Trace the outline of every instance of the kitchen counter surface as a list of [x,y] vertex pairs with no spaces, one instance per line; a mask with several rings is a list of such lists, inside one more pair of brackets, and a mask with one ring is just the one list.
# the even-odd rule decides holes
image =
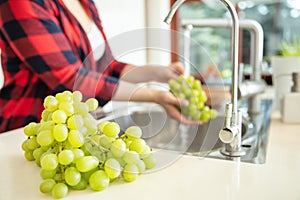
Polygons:
[[[134,200],[142,199],[145,200],[162,199],[166,200],[199,199],[254,200],[252,199],[261,200],[300,200],[300,125],[284,124],[277,118],[273,118],[271,122],[266,162],[265,164],[253,164],[240,162],[189,156],[175,155],[169,152],[165,152],[158,160],[164,160],[171,157],[173,158],[172,162],[153,171],[139,176],[135,182],[127,183],[120,181],[114,182],[105,190],[101,192],[95,192],[89,189],[82,191],[71,191],[65,199],[88,199],[115,200],[113,199]],[[25,160],[20,145],[26,139],[21,129],[17,129],[0,135],[0,169],[1,173],[0,184],[0,200],[39,199],[52,199],[51,195],[46,195],[39,192],[39,186],[41,179],[39,174],[40,168],[35,163]]]

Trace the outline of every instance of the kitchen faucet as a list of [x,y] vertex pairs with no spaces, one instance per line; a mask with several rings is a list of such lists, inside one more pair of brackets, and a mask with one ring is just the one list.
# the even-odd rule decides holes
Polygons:
[[[261,25],[256,21],[247,19],[239,20],[239,25],[240,29],[247,30],[250,32],[250,39],[251,43],[250,50],[250,65],[252,70],[251,73],[250,80],[242,80],[242,75],[243,70],[240,69],[239,75],[238,94],[238,100],[248,100],[248,105],[247,110],[249,114],[258,114],[261,110],[261,102],[259,94],[263,92],[266,88],[266,84],[261,78],[261,67],[263,60],[263,30]],[[189,49],[190,45],[189,39],[191,34],[192,29],[197,28],[230,28],[232,24],[228,19],[211,18],[207,18],[204,20],[193,18],[189,18],[180,20],[180,24],[184,32],[184,57],[189,59],[190,55]],[[187,61],[184,66],[188,74],[190,66]]]
[[[245,155],[245,151],[242,148],[241,142],[242,128],[242,112],[237,108],[238,100],[238,66],[239,32],[239,21],[237,13],[232,3],[228,0],[220,0],[227,8],[231,14],[232,20],[231,43],[232,41],[232,53],[231,57],[232,61],[232,73],[231,96],[231,102],[226,104],[225,119],[225,126],[219,133],[219,137],[222,142],[225,143],[225,147],[221,151],[221,153],[227,156],[238,157]],[[182,3],[183,4],[186,0],[177,0],[172,7],[170,11],[164,21],[169,25],[174,15]]]

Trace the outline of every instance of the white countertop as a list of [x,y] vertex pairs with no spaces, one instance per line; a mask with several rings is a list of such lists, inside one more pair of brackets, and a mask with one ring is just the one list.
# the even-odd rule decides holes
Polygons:
[[[188,156],[177,156],[175,161],[167,166],[154,172],[141,175],[135,182],[127,183],[121,181],[113,183],[105,190],[101,192],[95,192],[89,189],[82,191],[71,191],[65,199],[90,199],[112,200],[116,199],[133,200],[145,200],[162,199],[166,200],[199,199],[212,200],[217,199],[240,200],[270,200],[300,200],[300,124],[296,125],[284,124],[278,119],[273,118],[271,123],[267,153],[267,159],[265,164],[253,164],[215,159],[203,158]],[[21,148],[21,144],[25,138],[21,128],[0,135],[0,169],[1,173],[0,184],[0,200],[39,199],[52,199],[51,195],[46,195],[39,192],[39,186],[41,179],[39,174],[40,168],[35,163],[25,160]]]

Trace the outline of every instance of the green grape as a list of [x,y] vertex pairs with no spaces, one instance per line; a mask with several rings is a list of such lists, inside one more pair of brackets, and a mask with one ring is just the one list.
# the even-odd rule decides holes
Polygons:
[[129,150],[137,152],[139,154],[141,154],[143,152],[146,147],[146,142],[142,139],[136,139],[134,140],[133,140],[129,147]]
[[151,149],[147,144],[146,147],[145,147],[143,152],[140,154],[140,158],[143,158],[141,159],[148,157],[151,153]]
[[82,135],[85,136],[88,134],[88,129],[84,126],[82,126],[79,130]]
[[44,111],[43,109],[42,116],[41,123],[43,119],[44,122],[52,120],[52,116],[53,112],[46,109]]
[[202,110],[203,111],[210,111],[210,108],[208,106],[204,106]]
[[182,99],[186,99],[185,95],[182,93],[180,93],[174,96],[178,97],[176,98]]
[[85,115],[89,114],[89,109],[87,105],[85,103],[81,102],[74,102],[74,106],[75,112],[76,113],[82,116],[87,116]]
[[97,191],[101,191],[107,188],[109,184],[110,180],[107,174],[102,170],[98,170],[91,175],[89,179],[89,183],[92,190]]
[[88,149],[91,149],[86,147],[89,146],[91,146],[91,144],[86,142],[85,141],[84,146],[83,144],[80,148],[84,153],[84,155],[91,155]]
[[58,162],[63,165],[69,165],[74,159],[74,155],[72,151],[67,149],[66,149],[62,151],[58,154]]
[[30,123],[24,127],[24,131],[25,135],[30,136],[34,136],[36,134],[35,130],[37,129],[35,129],[37,124],[38,123],[32,122]]
[[34,161],[33,151],[25,151],[24,154],[25,158],[29,161]]
[[30,151],[29,147],[28,149],[28,143],[27,145],[28,139],[27,139],[25,140],[24,140],[21,146],[22,150],[25,151]]
[[139,161],[137,160],[140,160],[139,154],[137,152],[133,151],[126,151],[123,156],[124,161],[127,163],[133,164],[137,162]]
[[58,102],[56,98],[55,97],[50,95],[51,96],[47,96],[44,100],[44,106],[47,110],[51,111],[55,111],[56,110],[58,106]]
[[39,145],[35,136],[33,136],[27,140],[26,145],[29,150],[33,150],[39,147],[41,145]]
[[95,172],[100,169],[97,168],[95,168],[91,170],[86,172],[81,172],[81,176],[83,180],[84,179],[88,184],[90,176]]
[[79,91],[74,91],[72,94],[72,100],[75,102],[81,102],[83,98],[82,93]]
[[56,182],[60,182],[64,181],[63,178],[63,174],[61,173],[56,173],[54,177],[53,178]]
[[112,143],[115,139],[115,138],[108,137],[105,135],[101,135],[99,139],[99,144],[103,147],[107,149],[109,149],[111,147]]
[[151,169],[155,167],[156,165],[156,160],[152,154],[150,154],[150,155],[144,158],[143,157],[144,164],[145,162],[146,169]]
[[106,124],[103,128],[103,132],[106,136],[114,138],[116,138],[120,132],[120,126],[115,122],[110,122]]
[[97,158],[94,156],[86,156],[78,158],[76,164],[76,168],[81,172],[87,172],[94,169],[98,166],[99,162]]
[[61,93],[57,93],[55,96],[55,97],[59,103],[66,102],[71,102],[72,98],[72,93],[69,91],[65,91]]
[[68,193],[68,186],[66,184],[62,183],[56,183],[53,188],[52,191],[52,197],[58,199],[66,197]]
[[195,82],[193,84],[192,88],[195,90],[201,90],[201,82],[199,80],[195,80]]
[[44,179],[50,179],[54,178],[54,177],[56,174],[56,170],[47,170],[41,169],[40,174],[40,176]]
[[100,139],[102,135],[98,134],[94,134],[96,135],[91,136],[91,138],[95,143],[99,144],[100,143]]
[[[123,157],[119,157],[121,158],[113,158],[116,159],[119,163],[122,168],[123,167],[127,164],[124,160]],[[112,157],[113,157],[113,156],[112,155]],[[110,158],[110,157],[109,156],[109,158]]]
[[78,158],[83,157],[85,155],[83,151],[83,150],[75,148],[76,149],[71,149],[72,153],[73,151],[74,157],[74,158],[72,162],[75,163],[77,162]]
[[75,130],[79,130],[82,127],[84,123],[83,121],[83,117],[81,115],[77,114],[70,116],[67,121],[67,124],[68,128]]
[[54,138],[52,132],[49,130],[43,130],[39,132],[37,136],[37,140],[36,138],[38,144],[42,146],[47,146],[51,145],[54,141]]
[[180,85],[178,82],[172,79],[169,81],[169,85],[172,92],[176,92],[179,91],[181,86]]
[[195,96],[191,96],[189,99],[189,105],[197,105],[197,102],[200,100]]
[[33,151],[33,156],[36,161],[37,165],[40,165],[40,159],[41,157],[45,152],[41,147],[36,149]]
[[182,91],[186,98],[190,96],[192,93],[192,92],[191,88],[190,88],[186,86],[182,86]]
[[56,168],[58,165],[58,160],[56,154],[53,154],[52,153],[44,155],[41,159],[41,165],[42,169],[47,170],[52,170],[56,169]]
[[68,129],[66,125],[64,124],[58,124],[54,126],[53,131],[53,136],[56,141],[61,142],[62,142],[66,140],[68,136]]
[[110,122],[108,121],[104,121],[98,124],[98,130],[100,130],[103,134],[103,129],[106,124]]
[[180,75],[180,77],[179,75],[177,79],[178,83],[182,84],[180,83],[182,83],[186,80],[185,79],[183,75]]
[[190,112],[190,115],[193,120],[200,120],[202,113],[202,112],[198,110],[194,110],[193,112]]
[[38,131],[37,132],[43,131],[45,130],[52,131],[54,127],[54,122],[52,121],[45,121],[47,122],[42,122],[38,125],[40,126],[36,126]]
[[67,116],[70,116],[74,114],[74,108],[72,103],[70,102],[61,102],[59,105],[59,110],[61,110],[65,112]]
[[108,158],[110,159],[106,160],[104,167],[104,169],[110,179],[114,179],[118,177],[121,173],[121,168],[120,164],[117,160],[113,158]]
[[207,100],[207,97],[205,92],[204,91],[200,91],[202,92],[199,94],[199,101],[204,102],[208,101]]
[[73,186],[71,186],[72,189],[77,190],[83,190],[87,188],[88,184],[86,180],[82,178],[81,178],[78,184],[77,184]]
[[134,164],[127,164],[124,169],[122,174],[124,179],[126,182],[130,182],[135,181],[138,176],[139,172],[139,171],[138,167]]
[[196,79],[192,76],[189,76],[186,78],[186,82],[189,84],[193,84],[195,80]]
[[205,122],[209,120],[211,117],[210,111],[206,111],[208,110],[204,111],[203,111],[200,117],[201,122],[202,121],[206,121]]
[[199,90],[193,89],[192,91],[192,95],[191,93],[192,97],[195,97],[197,99],[198,96],[202,94],[203,93]]
[[199,110],[203,109],[205,105],[204,102],[198,101],[196,105],[197,105],[197,107]]
[[136,126],[132,126],[128,127],[125,131],[125,135],[130,139],[137,139],[141,138],[142,134],[142,129],[140,127]]
[[89,114],[87,115],[83,118],[84,125],[87,129],[88,133],[92,134],[96,133],[98,129],[97,128],[97,121],[92,117],[93,116]]
[[135,164],[138,168],[139,174],[141,174],[145,172],[146,168],[145,164],[143,160],[137,160],[139,161],[135,162]]
[[120,139],[116,139],[116,140],[112,142],[111,149],[112,154],[116,157],[118,158],[123,156],[126,150],[126,145],[124,141]]
[[74,167],[69,167],[67,168],[66,169],[64,175],[65,180],[68,185],[73,186],[77,185],[80,182],[81,178],[81,173]]
[[127,148],[129,149],[130,146],[132,142],[132,140],[128,138],[126,138],[122,140],[125,142]]
[[52,119],[55,123],[60,124],[65,123],[67,119],[67,114],[62,110],[58,110],[54,111],[52,115]]
[[78,148],[82,146],[84,143],[84,138],[82,134],[77,130],[71,130],[68,135],[68,140],[70,144],[74,147]]
[[90,150],[91,154],[96,157],[98,157],[96,158],[100,161],[98,162],[104,163],[107,158],[106,159],[106,154],[102,151],[104,150],[97,148],[99,147],[93,146],[92,147]]
[[97,109],[99,105],[98,101],[94,98],[90,98],[84,103],[86,103],[89,109],[89,111],[93,111]]
[[50,193],[54,187],[55,183],[56,184],[55,180],[51,179],[46,179],[40,184],[40,188],[39,186],[41,192],[44,193]]

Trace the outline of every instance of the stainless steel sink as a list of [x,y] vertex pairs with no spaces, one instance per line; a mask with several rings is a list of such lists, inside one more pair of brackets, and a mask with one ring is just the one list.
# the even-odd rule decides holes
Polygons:
[[[205,124],[190,126],[182,124],[177,121],[170,118],[168,116],[163,109],[157,106],[147,106],[141,103],[141,105],[129,107],[115,111],[102,119],[100,121],[108,120],[117,122],[123,130],[132,125],[136,125],[142,128],[143,132],[143,137],[150,146],[155,149],[161,149],[173,151],[182,154],[186,154],[195,156],[216,158],[221,159],[232,159],[221,154],[219,150],[223,147],[223,143],[218,138],[219,131],[223,128],[225,117],[220,115],[216,118],[211,120]],[[265,151],[270,120],[270,114],[272,105],[272,101],[263,101],[262,112],[255,116],[251,116],[253,123],[247,120],[243,120],[242,135],[243,140],[242,144],[247,153],[245,156],[241,157],[241,161],[253,163],[265,163]]]

